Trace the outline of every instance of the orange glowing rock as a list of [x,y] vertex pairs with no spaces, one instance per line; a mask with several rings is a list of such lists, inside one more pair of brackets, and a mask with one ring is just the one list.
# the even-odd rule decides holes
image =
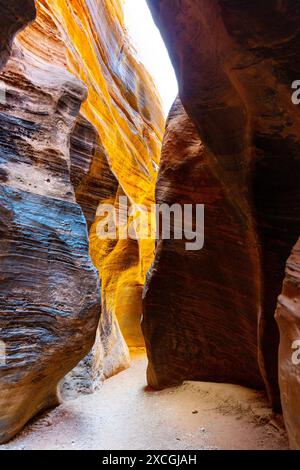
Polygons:
[[[0,330],[0,442],[5,442],[17,433],[32,416],[58,402],[57,385],[72,368],[71,377],[64,381],[63,391],[69,391],[72,378],[84,389],[93,389],[94,381],[113,374],[127,366],[129,361],[128,349],[120,330],[130,345],[142,345],[140,323],[142,286],[154,253],[154,240],[101,240],[97,235],[96,207],[108,201],[117,206],[118,195],[127,196],[131,205],[145,206],[144,212],[154,201],[154,193],[164,122],[160,101],[152,80],[136,57],[123,23],[122,4],[119,0],[36,0],[37,20],[19,35],[9,56],[13,34],[34,17],[34,2],[14,0],[9,7],[0,1],[2,22],[9,18],[12,27],[0,33],[0,65],[7,63],[1,74],[7,97],[0,105],[3,131],[0,140],[2,150],[1,173],[1,215],[2,239],[1,249],[2,301]],[[90,260],[85,220],[90,230],[90,252],[102,280],[102,313],[100,325],[97,332],[100,310],[98,273]],[[97,330],[96,343],[91,351]]]
[[[122,2],[118,0],[92,0],[88,1],[76,0],[69,2],[65,0],[38,0],[36,4],[39,18],[50,17],[60,31],[61,39],[66,47],[66,65],[70,72],[86,84],[88,91],[88,96],[81,109],[81,113],[97,130],[99,139],[104,149],[110,170],[119,184],[118,194],[127,195],[131,203],[149,208],[154,202],[154,192],[164,127],[164,119],[161,103],[154,82],[138,59],[130,41],[123,19]],[[106,315],[117,316],[123,333],[129,345],[138,346],[144,345],[140,327],[141,305],[141,295],[146,273],[154,257],[154,240],[139,241],[121,240],[115,242],[99,240],[96,232],[97,218],[90,230],[90,245],[92,258],[100,273],[102,283],[103,305],[102,323]],[[21,37],[26,42],[30,35],[30,27]],[[111,203],[118,195],[111,194]]]

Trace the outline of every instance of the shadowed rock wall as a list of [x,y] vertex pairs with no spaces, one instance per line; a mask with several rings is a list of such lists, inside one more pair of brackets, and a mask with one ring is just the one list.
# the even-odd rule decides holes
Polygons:
[[[146,273],[153,258],[154,240],[135,241],[129,240],[99,240],[96,231],[99,218],[94,219],[96,203],[113,203],[118,208],[118,196],[127,196],[130,204],[138,206],[145,205],[148,209],[154,201],[154,192],[163,133],[165,124],[160,101],[154,83],[146,70],[137,58],[124,25],[122,3],[118,0],[111,1],[105,0],[75,0],[71,4],[65,0],[39,0],[37,4],[39,15],[46,11],[50,12],[52,19],[56,24],[67,50],[67,66],[69,71],[85,83],[88,89],[88,97],[81,109],[81,115],[96,132],[96,146],[93,151],[96,158],[89,170],[87,175],[76,190],[76,195],[91,225],[90,236],[91,257],[100,274],[102,289],[102,321],[106,324],[100,328],[106,331],[114,325],[112,332],[116,337],[111,336],[105,355],[108,359],[108,375],[121,367],[123,359],[119,362],[120,328],[129,346],[140,346],[144,344],[140,326],[142,307],[142,290]],[[122,357],[127,359],[122,365],[128,366],[128,354],[124,341]],[[92,138],[80,128],[79,140]],[[115,367],[111,366],[111,353],[115,350]],[[101,159],[106,162],[107,167],[102,175]],[[118,186],[113,188],[117,180]]]
[[282,404],[286,427],[288,432],[291,448],[296,450],[300,448],[300,421],[299,417],[300,403],[300,376],[299,372],[300,364],[300,262],[300,240],[298,240],[287,262],[286,273],[282,293],[279,297],[276,318],[279,326],[280,332],[279,363],[279,380]]
[[[300,77],[299,51],[300,47],[300,7],[298,2],[215,0],[147,0],[168,47],[178,77],[181,101],[189,119],[182,117],[183,110],[171,114],[163,149],[163,160],[156,191],[158,200],[178,202],[185,200],[206,204],[205,246],[202,253],[183,254],[180,243],[159,241],[154,262],[145,290],[143,327],[150,361],[148,374],[150,383],[158,387],[188,379],[225,380],[256,386],[263,380],[274,409],[280,409],[280,396],[278,384],[278,359],[279,333],[274,317],[278,295],[282,289],[285,264],[300,234],[300,149],[299,110],[291,101],[291,83]],[[284,403],[297,394],[299,370],[291,366],[290,344],[283,343],[280,358],[281,384],[285,383]],[[297,337],[296,316],[286,307],[285,314],[290,322],[290,336]],[[201,149],[199,155],[189,140],[192,126],[193,143],[197,133]],[[297,273],[297,247],[292,258],[293,276]],[[290,416],[299,414],[294,400],[290,407]],[[284,297],[291,278],[289,261]],[[177,148],[170,137],[175,133],[179,156],[173,160]],[[166,266],[172,266],[171,278],[167,277]],[[290,366],[282,365],[283,355]],[[283,340],[287,334],[281,324]]]
[[0,7],[1,14],[0,21],[0,69],[4,66],[9,57],[14,37],[16,33],[22,29],[29,23],[35,19],[36,12],[34,0],[11,0],[8,2],[5,0],[0,0]]
[[259,285],[257,281],[259,274],[255,256],[257,252],[254,246],[254,231],[247,219],[242,217],[227,194],[225,188],[213,172],[210,157],[200,139],[196,128],[186,113],[178,97],[169,116],[164,141],[156,193],[158,204],[205,204],[205,247],[199,251],[186,251],[186,240],[158,240],[156,255],[149,274],[145,289],[145,308],[143,326],[149,358],[148,379],[151,385],[158,388],[175,385],[187,379],[237,383],[262,389],[263,385],[258,363],[257,325],[259,305]]

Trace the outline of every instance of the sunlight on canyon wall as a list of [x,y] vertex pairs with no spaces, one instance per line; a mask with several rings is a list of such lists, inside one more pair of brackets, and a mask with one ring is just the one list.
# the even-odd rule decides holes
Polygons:
[[[117,180],[117,192],[106,195],[102,202],[114,202],[117,195],[126,195],[132,203],[149,207],[154,201],[154,191],[164,123],[160,100],[153,82],[143,65],[136,59],[135,54],[127,38],[123,22],[122,5],[120,1],[92,1],[38,0],[37,5],[38,17],[45,19],[48,14],[58,27],[62,39],[67,48],[67,66],[69,71],[85,83],[88,89],[88,97],[81,109],[81,114],[96,128],[113,177]],[[153,258],[154,244],[151,240],[139,243],[131,240],[107,241],[99,240],[96,233],[97,219],[91,229],[90,235],[92,260],[99,270],[102,282],[103,304],[103,315],[117,315],[124,335],[129,345],[142,345],[143,341],[140,332],[139,325],[141,310],[141,293],[147,271]],[[30,32],[28,28],[22,37],[27,43],[30,39]]]
[[[161,101],[151,77],[136,57],[123,22],[123,3],[118,0],[36,0],[13,0],[8,6],[0,4],[3,15],[0,23],[12,25],[1,29],[0,40],[1,91],[0,108],[1,129],[0,136],[0,225],[3,242],[1,246],[0,341],[1,347],[0,378],[0,442],[5,442],[18,432],[33,415],[58,403],[61,396],[79,392],[92,392],[102,383],[103,379],[129,366],[129,345],[140,346],[144,344],[140,328],[143,283],[154,254],[154,240],[101,240],[97,234],[97,208],[108,201],[115,206],[120,195],[126,196],[133,207],[142,206],[145,213],[153,201],[164,123]],[[29,24],[27,28],[12,42],[14,34]],[[99,274],[102,288],[102,302],[99,293]],[[90,234],[90,248],[88,242],[88,229]]]

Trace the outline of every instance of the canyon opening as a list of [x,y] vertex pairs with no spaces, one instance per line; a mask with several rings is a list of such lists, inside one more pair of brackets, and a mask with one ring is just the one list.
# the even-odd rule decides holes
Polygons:
[[[185,455],[150,455],[150,464],[197,464],[197,456],[188,451],[211,450],[283,450],[300,448],[300,292],[299,241],[300,225],[300,126],[297,87],[300,77],[300,4],[292,0],[245,1],[238,0],[33,0],[0,0],[0,391],[0,450],[150,450],[187,451]],[[110,455],[101,463],[137,465],[137,457],[124,461]]]

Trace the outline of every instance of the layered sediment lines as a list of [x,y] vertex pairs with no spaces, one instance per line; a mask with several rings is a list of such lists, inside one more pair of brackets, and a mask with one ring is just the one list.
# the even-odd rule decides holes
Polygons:
[[[278,357],[279,333],[274,316],[284,277],[285,264],[300,234],[300,149],[299,113],[291,98],[291,83],[299,77],[300,7],[296,2],[255,2],[188,0],[179,1],[167,0],[162,1],[148,0],[153,15],[164,37],[178,76],[182,104],[189,118],[182,116],[183,110],[171,113],[163,149],[163,161],[156,190],[159,201],[206,203],[205,247],[201,253],[183,254],[182,243],[159,241],[153,268],[147,283],[144,305],[144,332],[149,355],[149,382],[157,387],[191,378],[225,380],[257,386],[263,381],[274,408],[280,410],[280,396],[278,382]],[[287,375],[291,373],[291,396],[297,396],[299,371],[291,367],[290,345],[286,343],[280,357],[289,362],[289,368],[285,364],[282,380],[288,382]],[[198,155],[194,155],[195,148],[190,146],[190,125],[194,125],[193,136],[198,135],[202,148]],[[171,137],[175,133],[181,158],[173,159],[177,148]],[[291,405],[290,412],[296,415],[299,411]],[[171,280],[166,266],[172,266]],[[293,254],[293,266],[299,262]],[[296,321],[292,316],[291,321],[295,329]]]
[[[149,358],[148,375],[149,383],[156,388],[174,385],[188,379],[235,383],[258,388],[264,387],[257,360],[257,312],[259,308],[259,285],[257,281],[259,271],[256,262],[255,235],[250,223],[236,208],[212,168],[210,156],[201,141],[196,128],[186,113],[178,97],[169,116],[164,141],[156,193],[157,203],[172,206],[179,203],[183,208],[185,204],[205,204],[205,244],[203,249],[195,251],[186,249],[187,240],[158,240],[156,254],[145,289],[145,308],[143,326]],[[196,227],[196,213],[194,207],[193,223]]]
[[[123,24],[121,4],[117,1],[55,1],[37,0],[37,20],[19,35],[12,48],[11,55],[0,77],[5,91],[5,99],[1,100],[0,165],[1,270],[0,301],[0,442],[8,441],[36,413],[57,403],[57,384],[81,359],[85,358],[64,383],[63,391],[75,386],[90,391],[98,382],[128,365],[128,350],[117,320],[118,314],[125,337],[128,323],[137,328],[132,342],[140,342],[141,293],[145,275],[153,256],[153,242],[140,244],[136,241],[101,241],[97,236],[97,206],[108,201],[114,204],[119,193],[128,196],[131,204],[150,204],[154,199],[156,171],[164,123],[159,100],[154,85],[132,50]],[[11,1],[9,6],[0,2],[1,24],[11,25],[0,32],[1,65],[8,57],[13,35],[34,17],[34,2]],[[99,284],[99,272],[102,282],[102,302],[103,314],[99,325],[101,306]],[[135,293],[135,301],[129,301],[127,295]],[[88,229],[91,229],[91,242],[89,247]]]
[[295,450],[300,449],[300,417],[299,413],[300,407],[300,376],[299,372],[300,362],[300,241],[299,239],[288,260],[286,268],[286,274],[281,295],[279,296],[276,317],[280,330],[279,365],[279,381],[283,411],[291,448]]
[[99,281],[97,272],[89,256],[86,222],[80,206],[76,202],[74,190],[70,180],[70,156],[69,141],[82,101],[86,98],[87,90],[83,83],[69,73],[61,62],[65,45],[55,36],[55,26],[51,24],[52,37],[47,41],[47,54],[53,53],[52,61],[42,61],[44,41],[47,32],[41,23],[31,27],[35,35],[35,54],[20,40],[16,42],[1,77],[5,90],[5,95],[0,110],[1,179],[0,192],[1,241],[0,328],[1,341],[0,408],[0,442],[6,441],[18,432],[33,415],[58,402],[57,385],[67,372],[75,366],[90,350],[94,342],[100,311]]
[[[137,59],[124,25],[121,1],[77,0],[66,6],[66,0],[38,0],[37,5],[40,16],[47,10],[59,29],[67,50],[67,68],[77,77],[87,85],[88,97],[81,109],[82,116],[93,126],[97,133],[98,153],[100,148],[108,170],[105,175],[95,177],[103,183],[98,203],[115,203],[118,210],[118,195],[128,196],[129,205],[150,207],[154,200],[154,192],[164,126],[164,119],[154,83],[143,66]],[[93,193],[98,182],[90,183],[96,173],[92,168],[87,183],[82,183],[79,190],[81,201],[83,196],[90,207],[89,223],[94,222],[91,228],[91,253],[94,264],[99,270],[101,279],[103,299],[103,313],[101,321],[106,322],[106,330],[109,323],[114,323],[117,331],[117,318],[127,343],[133,346],[144,345],[140,327],[142,290],[146,273],[153,259],[154,241],[100,240],[96,232],[98,219],[94,220],[93,213],[98,196]],[[117,347],[117,341],[110,344],[109,349]],[[117,191],[114,185],[117,180],[118,186]]]

